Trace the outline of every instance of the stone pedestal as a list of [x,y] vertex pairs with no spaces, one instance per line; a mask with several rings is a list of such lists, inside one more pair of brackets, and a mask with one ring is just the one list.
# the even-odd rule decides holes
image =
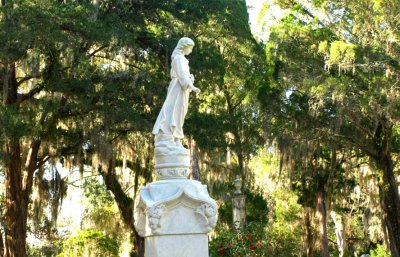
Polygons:
[[136,200],[135,217],[135,226],[139,234],[145,238],[145,257],[208,257],[208,238],[207,234],[215,227],[217,220],[217,204],[208,194],[206,186],[195,180],[186,179],[187,173],[181,169],[170,167],[171,168],[162,167],[162,172],[155,172],[160,176],[158,181],[147,185],[140,190],[140,194]]
[[246,218],[245,201],[246,200],[245,196],[241,195],[236,195],[232,198],[233,216],[233,221],[235,228],[240,229],[238,228],[243,228],[246,222]]
[[238,229],[243,228],[246,223],[246,207],[245,209],[246,203],[246,197],[242,194],[241,187],[241,181],[239,177],[238,175],[234,181],[234,184],[235,188],[234,195],[232,198],[232,204],[233,210],[232,208],[233,218],[233,223],[236,229]]
[[146,251],[145,256],[148,257],[154,256],[161,257],[202,257],[209,256],[208,249],[208,238],[207,234],[186,234],[182,235],[173,235],[155,236],[147,237],[145,240],[145,247]]

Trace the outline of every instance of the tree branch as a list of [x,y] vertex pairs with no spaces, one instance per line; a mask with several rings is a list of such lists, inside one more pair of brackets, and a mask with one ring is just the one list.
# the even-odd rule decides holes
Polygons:
[[[119,63],[118,61],[112,58],[107,57],[102,55],[92,55],[92,57],[105,59],[113,62],[117,62]],[[130,67],[136,68],[137,69],[142,70],[142,68],[136,65],[129,63],[124,62],[124,64]]]
[[35,170],[37,169],[46,163],[50,158],[50,156],[48,155],[42,158],[42,159],[37,161],[36,165]]
[[25,94],[18,94],[17,99],[17,103],[20,103],[26,100],[30,99],[35,95],[41,91],[44,87],[44,84],[40,84],[39,86],[32,89],[27,93]]
[[26,76],[20,79],[17,83],[18,86],[25,82],[35,78],[40,78],[41,76],[41,74],[34,74],[36,75],[32,75]]
[[104,45],[95,50],[91,53],[90,52],[89,57],[91,57],[95,56],[95,54],[99,52],[109,46],[107,43],[106,45]]

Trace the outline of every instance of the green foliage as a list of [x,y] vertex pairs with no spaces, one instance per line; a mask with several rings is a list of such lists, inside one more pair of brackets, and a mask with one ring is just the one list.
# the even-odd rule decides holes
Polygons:
[[[371,4],[367,1],[285,1],[276,1],[288,14],[272,28],[266,51],[270,85],[260,87],[258,96],[263,110],[267,117],[265,130],[269,137],[276,142],[281,155],[281,171],[285,172],[302,205],[315,208],[316,193],[322,189],[327,193],[327,198],[343,208],[340,215],[347,216],[351,207],[351,201],[338,200],[348,195],[361,180],[358,176],[359,170],[354,168],[368,158],[380,169],[387,167],[380,161],[388,156],[390,163],[398,157],[398,144],[396,128],[400,116],[398,111],[399,89],[392,86],[397,83],[400,72],[398,63],[399,57],[399,41],[392,41],[400,35],[399,26],[392,24],[399,11],[398,1],[377,1]],[[345,231],[356,238],[363,238],[362,224],[352,224],[359,222],[359,214],[353,214],[350,223],[353,231]],[[380,197],[386,201],[380,206],[398,206],[398,198],[392,194]],[[397,192],[387,180],[384,186],[380,186],[380,192]],[[361,239],[356,243],[348,244],[356,253],[365,241]],[[393,215],[394,222],[400,210],[394,208],[385,215]],[[392,245],[399,245],[399,232],[395,232],[392,236],[396,241]],[[388,176],[396,176],[394,170],[386,169]],[[378,190],[369,188],[366,194],[375,194]],[[375,172],[375,180],[384,180],[382,176]],[[387,224],[395,228],[400,226]]]
[[[195,135],[197,144],[201,149],[209,151],[220,148],[225,149],[228,145],[225,139],[224,132],[226,133],[226,129],[224,126],[224,120],[219,116],[213,114],[201,113],[198,110],[195,110],[189,114],[187,119],[185,123],[185,128],[190,132],[194,133],[196,131]],[[197,105],[192,108],[197,109]]]
[[328,1],[324,0],[312,0],[312,4],[317,7],[321,7]]
[[370,251],[370,256],[373,257],[390,257],[391,255],[387,248],[384,245],[378,244],[376,248],[376,249]]
[[[55,245],[50,245],[52,246],[48,246],[38,247],[28,246],[27,255],[29,257],[52,257],[57,256],[57,255],[59,252],[59,247],[58,247]],[[55,242],[56,244],[59,242]]]
[[266,2],[265,1],[262,5],[262,6],[257,18],[257,24],[260,24],[262,20],[266,15],[267,11],[269,10],[271,6]]
[[58,257],[79,257],[83,256],[90,257],[100,256],[105,257],[117,257],[119,252],[119,247],[116,241],[108,237],[101,232],[96,230],[83,230],[78,234],[68,239],[64,242],[62,246],[62,250]]
[[[236,230],[231,228],[233,224],[228,225],[223,223],[221,219],[226,219],[226,213],[232,205],[227,201],[221,206],[219,211],[221,215],[215,231],[216,237],[210,243],[210,256],[233,256],[237,257],[248,256],[276,256],[281,257],[296,256],[301,249],[301,243],[299,239],[303,236],[302,214],[303,208],[297,203],[298,197],[287,189],[280,189],[273,193],[271,200],[274,212],[269,214],[266,209],[267,207],[266,202],[260,195],[256,194],[247,198],[246,209],[248,219],[255,218],[243,229]],[[265,207],[265,209],[258,207],[259,211],[254,211],[253,207],[259,204]],[[267,223],[263,221],[267,220],[266,214],[270,218]]]
[[85,178],[82,185],[84,192],[83,192],[88,202],[88,207],[94,209],[98,208],[102,208],[111,204],[113,204],[113,199],[109,191],[107,190],[106,189],[104,184],[99,181],[100,177],[96,176],[94,177]]
[[[266,200],[261,189],[251,188],[253,189],[246,190],[244,194],[246,198],[246,223],[260,223],[265,224],[267,223],[269,211],[267,199]],[[218,210],[218,226],[233,226],[232,215],[232,202],[231,195],[228,194],[223,197],[229,199],[220,202]],[[217,189],[213,189],[213,191],[218,190],[220,194],[228,192],[233,192],[234,190],[233,186],[224,184],[223,185],[219,185]]]
[[221,203],[219,203],[218,210],[218,220],[217,227],[222,226],[229,226],[233,225],[232,217],[233,213],[232,212],[232,208],[233,208],[231,199],[225,201],[221,201]]
[[[251,36],[245,1],[208,0],[190,1],[121,1],[92,1],[6,0],[6,6],[0,8],[0,85],[10,78],[13,82],[9,86],[19,94],[15,99],[7,96],[9,89],[5,86],[0,86],[0,149],[12,138],[21,145],[21,165],[25,164],[33,139],[41,144],[36,162],[40,164],[49,158],[54,163],[61,159],[65,168],[83,167],[95,159],[94,169],[105,171],[110,163],[129,165],[135,175],[135,190],[139,185],[140,177],[151,180],[152,147],[143,148],[142,142],[134,141],[127,143],[122,151],[121,142],[138,133],[147,145],[152,145],[152,138],[148,134],[160,108],[168,87],[170,58],[171,52],[179,38],[184,35],[192,37],[196,44],[193,54],[189,57],[193,74],[202,93],[193,103],[200,113],[189,114],[194,119],[188,119],[186,135],[194,137],[201,149],[212,157],[215,164],[229,146],[235,156],[229,175],[234,176],[239,166],[245,179],[244,163],[263,141],[260,132],[261,119],[255,111],[254,89],[263,82],[263,49]],[[118,219],[108,192],[89,180],[85,185],[85,194],[88,198],[88,206],[82,223],[91,229],[103,231],[106,236],[118,239]],[[100,235],[84,232],[66,242],[78,249],[78,242],[97,241],[104,241]],[[73,254],[75,248],[64,245],[63,255]],[[0,150],[0,157],[7,165],[11,159]],[[119,180],[111,182],[124,190],[128,187]],[[112,226],[106,222],[110,220],[117,220]]]
[[274,192],[273,196],[275,213],[274,214],[266,229],[268,231],[269,241],[274,247],[274,256],[278,256],[282,257],[287,256],[296,256],[301,250],[301,243],[299,240],[303,234],[302,215],[303,208],[297,203],[298,199],[295,194],[287,189],[282,188]]
[[265,199],[263,190],[254,188],[254,189],[250,190],[246,190],[245,194],[246,198],[246,221],[250,223],[256,223],[267,224],[269,211],[267,199]]
[[99,176],[95,176],[84,179],[83,185],[83,194],[85,197],[85,208],[82,219],[82,225],[81,229],[98,231],[102,231],[104,235],[114,240],[120,245],[127,239],[127,235],[129,235],[127,228],[120,219],[120,215],[114,205],[114,200]]
[[352,44],[353,43],[348,43],[341,41],[335,41],[331,43],[329,55],[331,55],[330,56],[328,60],[328,64],[337,64],[350,65],[354,63],[356,59],[356,45]]
[[42,252],[40,248],[32,247],[28,247],[27,254],[28,257],[42,257]]

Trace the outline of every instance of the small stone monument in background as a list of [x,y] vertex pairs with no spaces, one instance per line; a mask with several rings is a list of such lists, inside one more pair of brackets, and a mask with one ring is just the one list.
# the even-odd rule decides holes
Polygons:
[[237,176],[234,182],[235,189],[234,194],[232,198],[232,205],[233,211],[232,209],[233,215],[233,222],[236,229],[243,228],[246,222],[246,212],[245,208],[246,202],[246,198],[241,191],[241,181],[238,176]]
[[199,93],[199,89],[193,86],[194,77],[189,71],[188,61],[184,56],[191,53],[194,43],[190,38],[181,38],[172,55],[171,72],[171,81],[169,85],[167,96],[153,129],[155,137],[155,171],[158,180],[142,188],[136,200],[135,217],[135,227],[141,237],[145,237],[145,257],[208,257],[208,233],[215,227],[217,220],[217,204],[208,194],[207,187],[198,181],[186,179],[190,173],[190,152],[182,145],[181,141],[184,137],[182,127],[188,107],[189,93],[193,91]]

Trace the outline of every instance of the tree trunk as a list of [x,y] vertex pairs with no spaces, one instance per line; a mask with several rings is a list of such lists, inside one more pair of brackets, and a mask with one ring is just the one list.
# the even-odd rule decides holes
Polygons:
[[380,157],[378,165],[382,172],[382,177],[383,181],[379,185],[381,202],[381,206],[384,214],[383,218],[387,227],[388,236],[389,240],[389,244],[392,257],[400,257],[400,200],[398,188],[393,169],[393,163],[390,154],[386,151],[381,151]]
[[0,257],[4,256],[4,245],[2,233],[0,231]]
[[241,184],[242,182],[241,188],[242,192],[245,192],[246,178],[246,174],[244,166],[244,159],[241,147],[238,147],[237,154],[238,158],[239,170],[241,178]]
[[199,157],[198,148],[196,143],[194,139],[191,139],[191,144],[192,160],[191,167],[192,169],[193,179],[200,181],[200,174],[199,161]]
[[[21,166],[21,152],[20,143],[18,138],[13,138],[4,140],[3,147],[3,151],[6,158],[4,167],[5,173],[6,200],[5,213],[5,257],[26,257],[26,235],[27,213],[27,202],[25,202],[23,183],[23,176]],[[15,64],[10,64],[5,67],[2,73],[2,82],[3,86],[2,91],[3,103],[6,105],[11,105],[15,103],[17,99],[17,86]]]
[[325,200],[326,195],[325,190],[322,186],[318,191],[317,196],[317,208],[320,215],[320,221],[319,230],[320,234],[321,246],[322,256],[325,257],[329,257],[329,245],[327,233],[327,216]]
[[[33,140],[29,148],[27,148],[27,154],[24,154],[21,148],[20,138],[15,137],[5,138],[3,145],[3,153],[5,157],[4,163],[6,195],[5,218],[5,243],[4,257],[26,257],[26,241],[29,197],[31,192],[33,180],[33,175],[37,165],[37,157],[40,146],[40,140]],[[3,104],[7,106],[13,106],[18,108],[17,102],[18,92],[18,85],[16,77],[16,68],[14,63],[6,65],[1,74],[1,79],[3,84],[2,91]],[[24,168],[22,170],[22,156],[27,156]]]
[[26,235],[27,213],[27,204],[25,200],[22,183],[23,178],[21,168],[21,155],[20,144],[18,140],[13,140],[4,144],[4,151],[9,158],[8,163],[5,167],[5,177],[6,197],[5,220],[5,257],[26,257]]
[[384,244],[387,246],[391,245],[390,244],[390,243],[387,230],[386,220],[382,217],[381,220],[381,227],[383,232],[384,238]]
[[314,242],[312,227],[312,209],[310,208],[305,208],[305,213],[304,220],[305,224],[306,240],[306,249],[307,257],[312,257],[314,256],[313,251],[314,250],[313,247],[314,245],[313,240]]
[[18,91],[18,83],[16,77],[16,68],[14,63],[7,65],[6,66],[2,72],[2,77],[3,91],[2,89],[3,102],[4,104],[9,105],[14,103],[17,101]]
[[[243,147],[240,134],[240,130],[238,122],[234,121],[234,129],[231,131],[234,137],[234,150],[238,158],[239,172],[239,174],[241,178],[241,191],[245,193],[246,187],[246,172],[244,164],[244,154]],[[235,108],[232,104],[232,97],[228,92],[224,90],[227,106],[227,110],[231,118],[235,116]]]
[[137,233],[136,229],[132,228],[134,229],[134,244],[135,248],[137,251],[136,253],[131,255],[133,257],[144,257],[145,251],[145,247],[144,238],[143,238]]
[[136,253],[131,252],[131,256],[138,257],[144,257],[144,239],[138,235],[136,230],[134,226],[134,217],[133,213],[134,209],[134,200],[127,196],[121,186],[114,171],[113,165],[111,160],[107,171],[100,171],[101,174],[105,182],[107,189],[111,191],[114,195],[114,199],[116,202],[121,214],[123,222],[131,229],[131,239],[135,249]]
[[40,141],[33,141],[31,144],[25,165],[24,173],[22,172],[21,165],[21,155],[22,155],[19,140],[14,139],[4,144],[4,151],[9,158],[9,163],[5,166],[6,182],[5,180],[6,190],[6,200],[5,227],[5,257],[22,257],[26,256],[26,242],[27,228],[28,210],[29,198],[31,191],[33,179],[33,175],[36,168],[37,156],[40,146]]

